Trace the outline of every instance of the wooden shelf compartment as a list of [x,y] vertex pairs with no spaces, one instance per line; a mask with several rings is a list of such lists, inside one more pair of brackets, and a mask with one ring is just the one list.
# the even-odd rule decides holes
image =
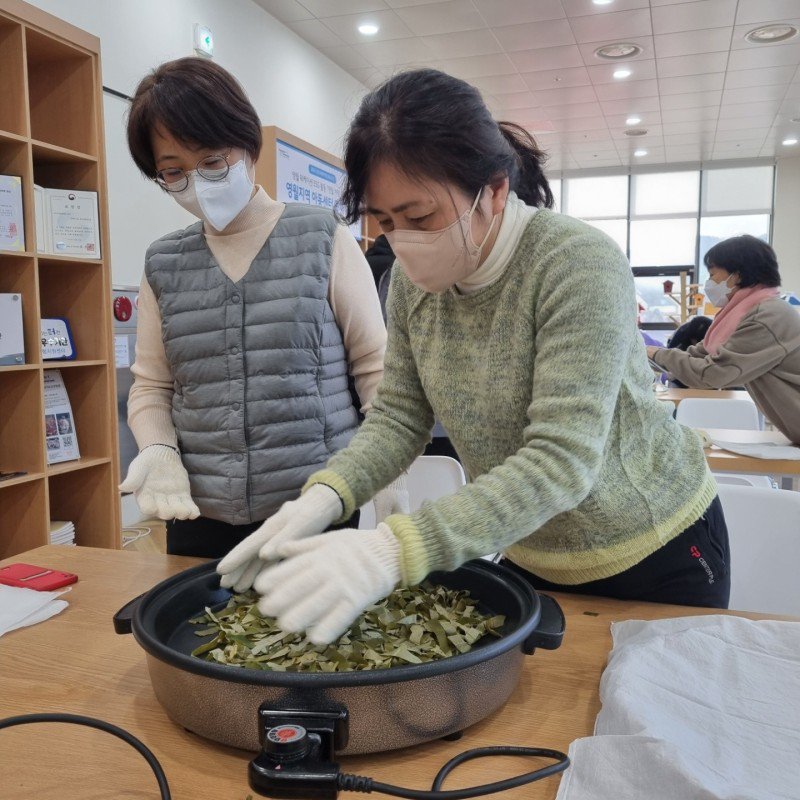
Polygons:
[[105,326],[105,306],[111,302],[106,294],[103,271],[94,261],[80,259],[58,260],[40,257],[38,273],[41,318],[64,317],[69,322],[75,345],[77,357],[80,361],[104,361],[107,357],[108,339]]
[[0,558],[5,558],[47,544],[49,539],[49,523],[46,510],[46,480],[41,477],[34,480],[18,483],[0,488]]
[[33,473],[27,473],[24,475],[3,480],[0,480],[0,491],[4,488],[12,487],[21,484],[33,481],[40,480],[45,477],[44,473],[38,472]]
[[40,150],[35,150],[33,154],[33,174],[35,183],[45,188],[72,190],[98,191],[99,174],[97,161],[78,158],[67,158],[65,153],[58,154],[50,152],[44,153]]
[[93,163],[98,161],[97,156],[50,144],[50,143],[33,140],[31,144],[34,159],[42,162],[65,163]]
[[45,467],[44,450],[43,409],[41,374],[37,368],[31,370],[0,371],[0,470],[4,472],[24,471],[28,473],[43,472]]
[[6,131],[22,136],[27,136],[28,130],[25,96],[26,95],[23,29],[19,23],[0,16],[0,76],[2,74],[3,100],[0,104],[0,130]]
[[94,60],[91,54],[82,49],[31,28],[26,28],[25,35],[31,138],[82,153],[96,154],[98,138]]
[[37,272],[33,258],[10,258],[4,253],[0,251],[0,293],[19,293],[22,298],[22,306],[26,365],[37,365],[41,363],[41,333],[39,321],[39,312],[37,300]]
[[113,483],[113,471],[110,461],[82,469],[55,474],[48,476],[50,517],[54,520],[68,520],[74,523],[76,532],[76,544],[83,546],[118,548],[120,544],[120,533],[116,527],[116,510],[114,504],[118,502],[118,493]]
[[[32,205],[32,176],[29,146],[26,142],[3,140],[0,144],[0,174],[20,177],[22,181],[23,205],[23,225],[24,241],[26,252],[32,251],[34,247],[34,221]],[[0,250],[0,255],[16,251]]]
[[103,360],[51,360],[43,361],[42,367],[47,370],[50,369],[77,368],[91,366],[105,365],[107,362]]
[[[60,370],[71,405],[80,454],[85,459],[110,460],[108,454],[112,452],[111,429],[109,422],[109,411],[113,406],[110,395],[105,365],[85,366]],[[52,464],[51,469],[58,466]]]
[[82,458],[71,461],[48,465],[47,470],[48,477],[52,476],[85,469],[110,462],[110,458],[92,458],[82,457]]

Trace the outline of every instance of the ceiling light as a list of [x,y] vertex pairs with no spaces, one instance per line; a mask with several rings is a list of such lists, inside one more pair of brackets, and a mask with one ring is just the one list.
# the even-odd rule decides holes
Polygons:
[[612,0],[592,0],[593,4],[598,6],[602,6],[609,5],[614,1]]
[[379,27],[377,25],[370,23],[366,23],[358,26],[358,31],[362,34],[368,36],[375,35],[379,31]]
[[613,72],[613,77],[616,79],[623,79],[629,77],[632,73],[631,69],[623,68],[622,69],[618,69]]
[[635,150],[633,155],[636,157],[642,157],[647,155],[648,153],[649,152],[645,149],[639,149]]
[[795,145],[798,143],[798,139],[795,137],[790,137],[788,138],[787,138],[782,141],[782,145],[787,146]]
[[631,116],[626,119],[625,124],[628,125],[636,125],[640,123],[642,121],[640,117],[636,116]]
[[599,47],[593,52],[596,57],[608,60],[619,60],[634,57],[642,53],[642,48],[635,44],[623,42],[618,42]]
[[798,28],[787,23],[781,23],[764,26],[751,30],[745,35],[745,39],[750,42],[759,44],[780,42],[785,41],[794,37],[798,34]]

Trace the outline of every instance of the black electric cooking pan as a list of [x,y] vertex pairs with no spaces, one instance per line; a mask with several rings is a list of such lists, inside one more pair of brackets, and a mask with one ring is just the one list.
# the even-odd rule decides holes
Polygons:
[[468,589],[483,611],[507,617],[498,637],[486,637],[469,652],[433,662],[375,670],[334,673],[272,672],[215,664],[189,655],[204,640],[194,634],[198,627],[188,622],[209,607],[215,610],[224,607],[232,593],[220,587],[214,561],[170,577],[123,608],[113,619],[118,633],[131,632],[146,653],[149,674],[157,698],[173,720],[192,732],[224,744],[252,751],[260,750],[259,709],[265,703],[276,709],[344,709],[349,716],[349,736],[340,753],[351,754],[390,750],[452,735],[472,725],[503,705],[517,684],[525,657],[539,647],[553,650],[560,645],[565,623],[560,607],[552,598],[538,594],[519,576],[500,565],[476,559],[451,572],[432,573],[428,579],[451,589]]

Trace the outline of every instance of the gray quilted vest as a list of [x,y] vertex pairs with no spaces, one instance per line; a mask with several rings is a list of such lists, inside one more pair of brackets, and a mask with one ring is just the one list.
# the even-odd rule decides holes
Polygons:
[[244,277],[235,284],[222,272],[204,240],[201,222],[161,238],[148,249],[144,271],[157,299],[162,319],[162,337],[174,380],[172,417],[178,436],[182,459],[189,474],[192,496],[204,516],[237,525],[266,519],[285,501],[296,497],[308,476],[348,443],[359,422],[348,388],[348,366],[342,338],[327,298],[331,255],[336,223],[330,211],[289,204]]

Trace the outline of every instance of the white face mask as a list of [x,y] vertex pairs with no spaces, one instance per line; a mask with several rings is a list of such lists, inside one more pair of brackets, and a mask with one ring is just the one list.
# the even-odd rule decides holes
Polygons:
[[403,270],[414,284],[431,293],[442,293],[475,272],[478,267],[483,247],[491,234],[496,216],[492,218],[488,231],[479,245],[472,240],[471,225],[472,216],[483,193],[481,189],[470,208],[449,226],[436,231],[395,230],[385,234]]
[[233,219],[241,213],[250,200],[255,182],[250,176],[244,158],[231,166],[226,177],[221,180],[213,181],[206,179],[193,170],[187,173],[189,182],[185,189],[172,195],[178,204],[194,215],[205,220],[215,229],[220,231],[227,227]]
[[726,282],[719,283],[713,280],[713,278],[709,278],[704,285],[704,292],[705,296],[710,303],[716,307],[721,309],[728,303],[729,299],[728,295],[732,288],[728,287]]

